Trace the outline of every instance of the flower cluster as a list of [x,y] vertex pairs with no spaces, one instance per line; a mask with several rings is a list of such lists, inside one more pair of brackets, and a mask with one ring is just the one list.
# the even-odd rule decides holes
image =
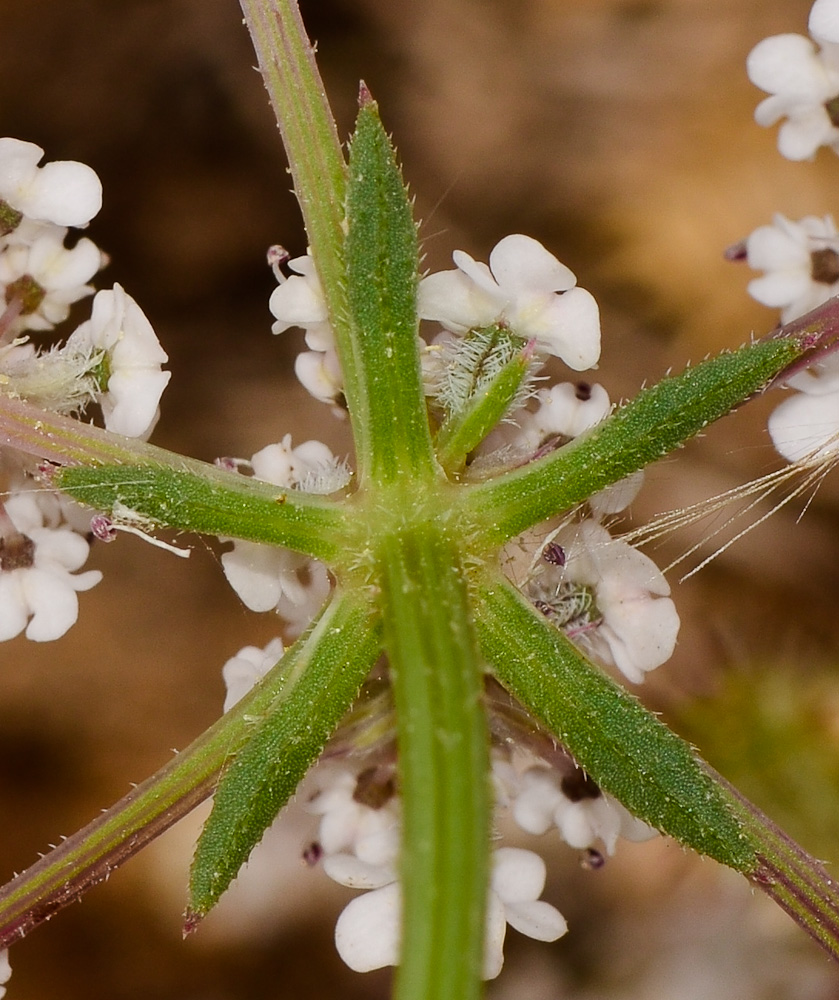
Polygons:
[[[599,310],[592,294],[576,286],[576,276],[537,240],[519,233],[503,238],[491,252],[488,267],[462,251],[454,251],[455,269],[424,276],[417,289],[419,318],[438,322],[452,337],[462,339],[475,331],[495,326],[504,328],[531,346],[538,357],[557,356],[576,372],[595,366],[600,354]],[[334,404],[340,400],[343,382],[323,293],[312,258],[308,255],[287,261],[293,275],[285,276],[278,266],[288,258],[280,248],[272,248],[269,258],[279,282],[268,303],[276,321],[271,329],[276,335],[291,327],[303,327],[308,350],[298,355],[294,368],[300,381],[316,399]],[[433,397],[439,376],[432,363],[426,369],[427,393]]]
[[[316,767],[304,808],[318,818],[317,836],[303,851],[308,865],[320,864],[326,875],[343,886],[367,891],[349,902],[336,922],[335,943],[340,956],[351,969],[362,972],[398,964],[401,930],[401,892],[398,862],[401,832],[401,805],[392,744],[386,736],[378,747],[366,748],[363,765],[331,759]],[[511,750],[509,740],[501,740],[493,750],[492,774],[498,820],[505,814],[526,834],[541,836],[554,829],[566,844],[584,853],[587,868],[601,868],[607,855],[614,854],[619,840],[640,841],[655,836],[655,831],[629,814],[618,802],[603,792],[568,756],[554,749],[551,766],[524,750]],[[537,852],[519,847],[497,846],[493,849],[485,926],[483,977],[491,980],[501,972],[507,925],[536,940],[553,942],[566,933],[567,924],[559,910],[540,898],[546,883],[546,864]],[[228,692],[225,712],[274,665],[283,648],[279,640],[274,640],[263,650],[248,646],[226,663],[223,673]]]
[[[234,539],[232,550],[222,555],[222,565],[228,581],[248,608],[258,612],[273,610],[286,622],[286,635],[298,636],[317,613],[329,594],[331,583],[324,564],[287,549]],[[257,478],[281,487],[322,494],[333,493],[348,484],[350,474],[346,465],[334,457],[327,446],[313,439],[293,448],[288,434],[282,441],[265,447],[248,461],[236,459],[220,460],[227,466],[250,472]]]
[[[33,338],[67,320],[74,304],[95,292],[90,281],[108,259],[86,236],[69,241],[69,228],[85,227],[101,207],[101,184],[91,167],[70,160],[40,164],[45,151],[34,144],[4,137],[0,143],[0,392],[9,397],[24,399],[60,413],[81,413],[89,403],[99,403],[106,428],[131,437],[147,437],[156,421],[159,400],[170,376],[160,370],[167,358],[143,312],[119,285],[95,294],[91,314],[59,346],[39,347]],[[87,558],[89,521],[45,488],[31,490],[31,476],[38,471],[25,465],[18,455],[0,449],[0,482],[5,500],[0,503],[0,639],[10,639],[25,630],[27,638],[42,642],[60,637],[75,622],[78,612],[77,592],[92,587],[102,575],[95,571],[77,573]]]
[[[813,40],[792,33],[771,37],[758,44],[746,60],[750,80],[771,95],[759,104],[755,116],[759,124],[770,125],[785,117],[778,139],[779,151],[790,160],[810,160],[823,144],[839,153],[839,0],[816,0],[810,12],[809,29]],[[783,324],[792,321],[839,294],[839,235],[832,217],[807,216],[795,222],[777,213],[771,225],[761,226],[731,252],[733,258],[746,260],[752,268],[766,272],[748,284],[749,293],[762,304],[780,309]],[[839,365],[834,354],[787,379],[786,385],[798,391],[772,412],[768,429],[776,449],[788,460],[823,459],[835,454],[839,443]]]

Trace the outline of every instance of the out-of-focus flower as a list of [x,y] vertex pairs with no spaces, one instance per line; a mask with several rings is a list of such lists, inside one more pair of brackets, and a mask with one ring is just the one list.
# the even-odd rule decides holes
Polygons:
[[762,304],[781,309],[781,321],[786,323],[812,310],[839,292],[839,233],[831,216],[821,218],[810,216],[794,222],[777,213],[771,225],[758,227],[745,241],[746,259],[752,268],[766,272],[762,277],[754,279],[748,285],[748,292]]
[[835,46],[828,44],[819,49],[809,38],[795,34],[784,34],[764,39],[747,56],[747,72],[752,83],[770,94],[756,108],[755,119],[761,126],[771,126],[783,118],[787,119],[779,128],[778,149],[789,160],[804,160],[813,157],[820,146],[829,146],[839,152],[839,107],[836,100],[839,95],[839,62]]

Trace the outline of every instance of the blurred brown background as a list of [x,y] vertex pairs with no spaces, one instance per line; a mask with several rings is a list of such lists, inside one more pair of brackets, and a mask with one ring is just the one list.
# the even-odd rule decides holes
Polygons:
[[[762,36],[805,29],[810,0],[317,0],[303,5],[343,136],[351,127],[358,79],[365,78],[396,138],[422,221],[427,267],[446,267],[456,246],[482,257],[507,232],[529,232],[554,251],[602,303],[604,340],[600,377],[614,399],[632,395],[645,380],[771,328],[776,316],[746,298],[747,269],[723,262],[722,249],[781,211],[794,218],[835,209],[839,161],[824,150],[814,164],[786,164],[775,151],[775,135],[751,123],[759,94],[745,79],[744,56]],[[297,442],[316,436],[345,453],[347,431],[288,379],[289,362],[302,343],[297,332],[271,338],[265,248],[278,241],[297,254],[306,247],[276,134],[235,0],[0,0],[0,133],[37,141],[50,157],[90,162],[104,182],[105,206],[89,233],[114,258],[101,283],[120,281],[145,309],[170,356],[173,376],[154,441],[201,458],[249,454],[290,431]],[[107,579],[81,600],[80,624],[62,641],[37,649],[20,639],[0,650],[0,861],[7,876],[126,792],[217,717],[222,700],[221,663],[246,643],[264,644],[275,632],[270,618],[246,612],[226,585],[214,552],[198,543],[188,564],[130,537],[93,554]],[[677,656],[648,682],[643,696],[819,856],[839,859],[839,631],[836,614],[839,478],[828,475],[799,524],[800,502],[776,515],[675,591],[684,624]],[[262,873],[185,945],[178,934],[193,824],[188,823],[14,950],[11,996],[20,998],[208,1000],[387,996],[388,973],[361,977],[341,967],[330,940],[344,893],[298,865],[309,830],[297,816],[253,868]],[[582,871],[572,850],[553,850],[548,896],[568,917],[572,932],[556,946],[537,945],[511,934],[508,966],[488,994],[495,1000],[774,998],[817,1000],[839,996],[839,974],[771,905],[751,896],[745,883],[667,843],[628,847],[600,873]],[[770,401],[763,399],[651,471],[635,520],[715,494],[778,466],[763,428]],[[680,532],[650,554],[664,565],[712,530],[707,524]]]

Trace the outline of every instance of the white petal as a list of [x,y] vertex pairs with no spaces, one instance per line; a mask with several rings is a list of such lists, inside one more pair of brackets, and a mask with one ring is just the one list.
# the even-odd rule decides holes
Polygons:
[[100,400],[106,429],[129,437],[142,438],[155,419],[162,394],[171,377],[172,373],[152,370],[129,369],[115,372],[109,378],[107,391]]
[[790,461],[796,461],[818,450],[827,455],[835,455],[839,448],[839,392],[822,395],[809,395],[797,394],[781,403],[770,416],[768,424],[769,432],[775,447],[781,455]]
[[33,641],[52,641],[63,636],[76,621],[78,616],[78,599],[74,590],[63,577],[35,569],[25,571],[23,586],[30,612],[33,616],[26,630],[26,637]]
[[341,958],[353,971],[366,972],[398,963],[401,931],[401,893],[398,883],[393,883],[352,900],[340,915],[336,925],[335,938],[336,947]]
[[83,565],[89,555],[89,545],[85,538],[65,526],[59,529],[39,528],[30,529],[29,535],[36,544],[35,565],[42,569],[56,564],[66,570],[76,570]]
[[395,872],[392,864],[377,864],[366,862],[352,854],[346,853],[327,854],[323,861],[323,867],[326,874],[334,881],[352,888],[369,889],[376,889],[392,884],[395,879]]
[[566,920],[558,910],[546,901],[536,900],[530,902],[520,903],[509,903],[505,905],[505,912],[506,920],[513,928],[531,938],[542,941],[549,942],[555,941],[566,933],[568,928]]
[[821,145],[827,145],[839,138],[839,130],[833,127],[824,107],[820,105],[805,113],[798,115],[783,124],[778,132],[778,149],[785,158],[796,162],[811,159]]
[[599,384],[590,385],[583,391],[574,383],[567,382],[558,384],[547,390],[542,390],[536,395],[540,406],[534,415],[536,425],[544,435],[559,434],[573,438],[602,421],[610,412],[611,404],[606,390]]
[[84,226],[99,212],[102,202],[102,185],[96,173],[87,165],[73,161],[56,161],[48,163],[39,170],[36,178],[30,188],[26,214],[32,218],[51,222],[60,226]]
[[223,569],[228,581],[245,605],[252,611],[265,612],[275,607],[282,589],[279,578],[282,568],[282,551],[274,547],[241,540],[236,540],[232,552],[222,554],[221,558]]
[[635,683],[642,683],[644,673],[659,666],[670,658],[675,648],[680,622],[674,603],[670,598],[639,598],[626,601],[610,608],[600,632],[608,643],[616,665],[629,680]]
[[762,277],[754,279],[747,286],[749,294],[761,304],[777,308],[788,304],[803,295],[809,287],[811,282],[810,276],[802,270],[793,271],[773,271]]
[[839,3],[835,0],[816,0],[809,15],[809,31],[820,40],[834,43],[839,42]]
[[0,138],[0,196],[22,212],[17,203],[21,188],[28,185],[38,169],[38,164],[44,155],[44,150],[35,144],[9,137]]
[[5,641],[13,638],[22,632],[26,625],[29,617],[29,612],[22,586],[22,575],[27,570],[18,570],[10,572],[0,572],[0,641]]
[[599,309],[593,296],[586,290],[576,287],[558,296],[534,322],[524,323],[520,329],[511,318],[513,330],[523,336],[535,338],[539,347],[564,361],[566,365],[579,372],[595,366],[600,356],[600,326]]
[[315,398],[323,402],[332,403],[341,395],[343,383],[337,356],[334,352],[306,351],[297,355],[294,367],[296,377],[307,391]]
[[750,268],[767,271],[800,269],[809,272],[810,264],[810,250],[807,232],[803,226],[792,222],[781,216],[777,216],[774,224],[759,227],[750,234],[746,241],[747,258]]
[[529,901],[538,898],[544,888],[546,877],[546,866],[542,857],[531,851],[518,848],[499,848],[494,852],[491,885],[492,889],[504,903]]
[[479,289],[472,280],[459,270],[450,270],[429,275],[421,280],[418,291],[418,314],[420,318],[439,322],[447,329],[457,333],[464,333],[473,328],[490,325],[498,319],[504,302],[496,296],[489,295]]
[[521,291],[564,292],[576,285],[576,278],[573,272],[563,264],[538,241],[526,235],[514,234],[504,238],[494,247],[489,258],[489,266],[493,276],[504,291]]
[[746,62],[747,74],[752,83],[771,94],[792,94],[798,97],[812,98],[814,102],[823,99],[822,95],[825,75],[816,55],[816,47],[810,39],[798,34],[783,34],[764,39],[750,51]]
[[279,333],[292,326],[304,327],[313,323],[325,323],[328,318],[325,302],[317,287],[314,287],[310,280],[302,277],[291,276],[274,290],[269,300],[269,309],[278,321],[272,326],[272,332]]
[[487,908],[485,924],[484,953],[482,971],[482,979],[487,980],[495,979],[500,973],[504,962],[503,945],[505,940],[507,923],[505,907],[500,898],[491,890],[487,899]]

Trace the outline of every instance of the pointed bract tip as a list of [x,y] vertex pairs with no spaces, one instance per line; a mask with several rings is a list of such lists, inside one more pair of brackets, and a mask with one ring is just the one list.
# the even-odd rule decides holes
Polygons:
[[375,104],[373,97],[365,82],[362,80],[359,85],[359,93],[358,98],[359,108],[363,109],[371,105]]
[[182,928],[182,937],[185,939],[194,933],[204,918],[205,915],[197,912],[188,907],[184,915],[184,920]]

